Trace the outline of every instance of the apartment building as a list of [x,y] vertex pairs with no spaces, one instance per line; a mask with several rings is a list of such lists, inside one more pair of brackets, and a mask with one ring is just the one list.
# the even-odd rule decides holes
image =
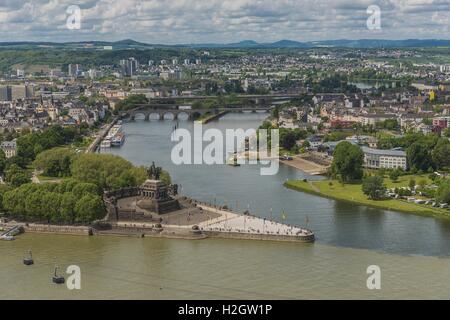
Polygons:
[[406,171],[407,167],[406,151],[398,150],[386,150],[374,149],[366,147],[361,147],[364,154],[364,165],[366,168],[377,169],[385,168],[386,169],[391,169],[400,168]]

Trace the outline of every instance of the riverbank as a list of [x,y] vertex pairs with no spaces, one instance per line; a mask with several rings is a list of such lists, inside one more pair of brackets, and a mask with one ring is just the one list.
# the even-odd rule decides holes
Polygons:
[[[181,210],[171,213],[161,215],[162,223],[151,221],[124,220],[120,221],[104,221],[93,226],[79,226],[26,223],[12,221],[7,223],[0,223],[0,228],[6,230],[17,228],[26,233],[35,233],[65,235],[80,235],[87,236],[100,235],[163,238],[193,240],[199,240],[209,238],[217,238],[243,240],[255,240],[311,243],[315,241],[315,234],[310,230],[281,223],[265,218],[261,218],[251,215],[242,215],[221,207],[193,200],[193,207],[189,210]],[[193,208],[197,208],[199,212],[195,212]]]
[[73,235],[88,236],[93,235],[94,229],[88,226],[82,226],[60,225],[43,224],[37,223],[30,223],[16,222],[12,221],[7,223],[0,223],[0,229],[7,230],[14,227],[20,227],[23,232],[28,233],[48,234],[67,235]]
[[308,155],[297,155],[292,157],[292,160],[280,160],[280,162],[286,165],[296,168],[296,169],[304,172],[311,175],[322,175],[326,173],[329,167],[329,165],[325,165],[316,161],[316,162],[312,161],[312,158],[309,158]]
[[95,153],[101,143],[101,141],[105,138],[109,131],[117,122],[119,118],[115,117],[111,122],[104,127],[97,133],[95,138],[85,151],[85,153]]
[[202,124],[206,124],[210,122],[218,119],[224,115],[228,113],[228,111],[221,111],[221,112],[213,114],[205,114],[202,118],[202,115],[199,119],[195,120],[198,121]]
[[[429,206],[408,202],[404,200],[395,199],[377,200],[368,199],[366,195],[362,191],[361,184],[342,184],[335,180],[311,181],[290,180],[284,183],[284,186],[290,189],[315,195],[341,201],[348,202],[353,204],[367,206],[382,209],[410,213],[418,215],[439,218],[450,219],[450,211],[446,209],[433,208]],[[399,182],[397,187],[402,187],[403,183]]]
[[[146,219],[142,217],[123,216],[119,221],[107,221],[105,227],[94,233],[109,235],[125,235],[145,237],[159,237],[195,240],[210,238],[220,238],[246,240],[256,240],[302,242],[314,242],[315,234],[310,230],[292,225],[285,224],[248,214],[243,215],[232,211],[224,207],[198,201],[184,197],[177,197],[182,209],[160,215],[153,219]],[[130,197],[118,201],[121,208],[125,208],[123,200],[130,202]],[[132,204],[136,200],[131,200]]]

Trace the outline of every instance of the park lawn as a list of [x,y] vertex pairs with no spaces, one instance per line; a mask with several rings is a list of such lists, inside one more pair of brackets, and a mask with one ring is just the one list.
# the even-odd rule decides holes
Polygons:
[[[431,216],[450,219],[450,211],[446,209],[434,208],[430,206],[417,204],[395,199],[379,200],[371,200],[363,193],[361,184],[347,184],[343,185],[339,182],[335,180],[331,180],[332,184],[330,187],[330,180],[318,181],[310,181],[306,182],[298,180],[290,180],[285,183],[285,187],[298,191],[305,192],[329,198],[382,209],[411,213],[426,216]],[[395,183],[395,187],[407,186],[410,177],[406,176],[397,183]],[[416,182],[419,181],[417,175],[415,178]],[[389,184],[387,180],[385,185]]]
[[384,179],[384,184],[385,184],[387,188],[394,188],[405,187],[409,186],[409,183],[410,179],[414,179],[416,183],[417,186],[421,180],[425,180],[426,184],[430,184],[432,183],[431,179],[429,179],[428,175],[424,174],[426,175],[410,175],[400,176],[396,182],[392,182],[387,175]]

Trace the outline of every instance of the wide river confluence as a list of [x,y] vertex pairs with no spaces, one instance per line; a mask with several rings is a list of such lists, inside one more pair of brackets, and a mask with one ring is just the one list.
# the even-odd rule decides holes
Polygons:
[[[142,239],[121,237],[86,237],[26,234],[11,242],[0,241],[0,298],[91,299],[115,298],[144,299],[297,299],[320,298],[450,298],[450,222],[431,218],[358,206],[285,189],[282,184],[287,179],[309,177],[291,167],[281,166],[277,176],[261,176],[259,166],[249,165],[234,167],[223,165],[173,165],[170,155],[173,144],[170,139],[174,121],[138,121],[123,124],[127,140],[122,147],[109,151],[127,159],[138,165],[148,165],[152,161],[170,171],[173,181],[182,185],[182,193],[197,199],[227,205],[240,211],[248,209],[255,214],[280,220],[284,210],[287,224],[306,225],[316,233],[316,244],[304,244],[210,239],[197,241],[146,238]],[[69,265],[80,265],[82,272],[82,289],[69,291],[66,287],[51,285],[50,278],[55,260],[63,269]],[[208,124],[206,128],[230,129],[237,128],[257,128],[266,114],[229,114],[219,120]],[[368,290],[366,268],[371,265],[378,265],[381,269],[382,290]],[[21,260],[25,252],[32,248],[37,263],[31,267],[22,266]],[[192,130],[194,123],[179,121],[180,126]]]

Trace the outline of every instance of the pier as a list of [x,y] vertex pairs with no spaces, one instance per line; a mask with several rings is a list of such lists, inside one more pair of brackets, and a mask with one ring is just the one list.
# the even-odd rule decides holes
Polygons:
[[95,139],[89,146],[86,150],[85,153],[92,153],[96,152],[96,151],[104,138],[105,138],[112,127],[117,123],[118,119],[116,116],[106,127],[100,130]]

